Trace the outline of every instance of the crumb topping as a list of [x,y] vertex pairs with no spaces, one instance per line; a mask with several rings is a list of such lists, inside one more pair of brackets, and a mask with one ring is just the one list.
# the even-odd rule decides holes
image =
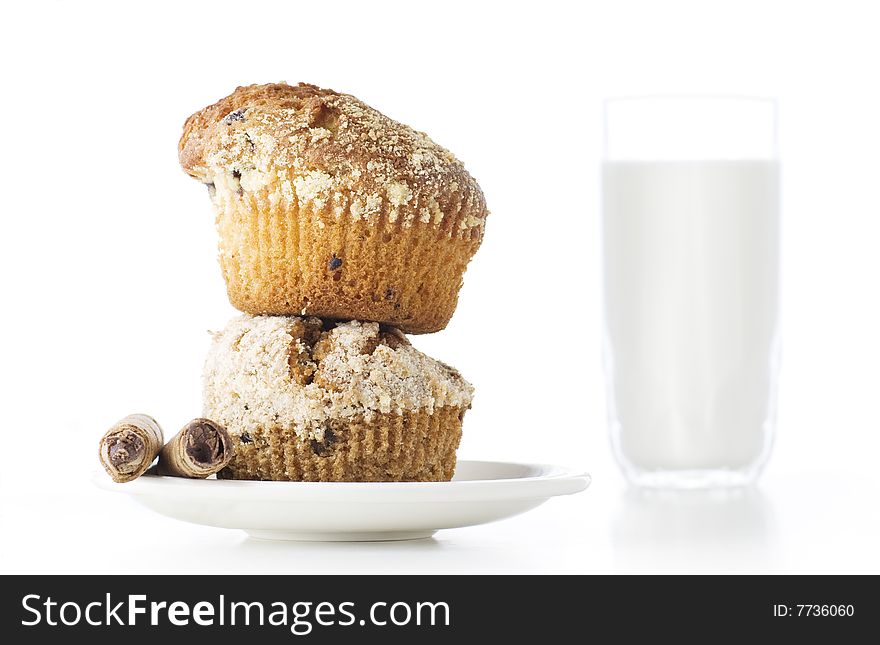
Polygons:
[[354,321],[336,324],[313,318],[244,315],[233,319],[223,331],[214,334],[204,370],[204,415],[225,426],[230,433],[239,434],[262,427],[281,426],[294,430],[299,436],[321,441],[328,421],[360,417],[369,420],[373,414],[424,410],[430,413],[442,406],[470,406],[474,389],[455,369],[416,350],[399,330],[374,323]]
[[426,135],[389,118],[354,97],[304,83],[292,86],[283,83],[240,87],[231,95],[188,118],[179,145],[180,164],[192,177],[217,188],[213,198],[218,207],[243,191],[252,192],[270,187],[269,201],[276,203],[280,200],[322,206],[328,203],[343,204],[350,217],[367,219],[387,207],[392,222],[400,218],[406,227],[416,220],[439,227],[445,213],[465,213],[457,225],[462,230],[481,229],[488,213],[481,189],[457,158]]

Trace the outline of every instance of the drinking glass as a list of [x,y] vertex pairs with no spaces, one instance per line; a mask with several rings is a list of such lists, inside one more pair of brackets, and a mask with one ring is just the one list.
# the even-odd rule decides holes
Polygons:
[[774,429],[779,346],[779,171],[776,103],[768,99],[721,97],[645,97],[608,100],[605,107],[605,142],[602,172],[603,196],[604,352],[610,432],[615,456],[628,480],[638,485],[683,488],[743,485],[754,480],[769,456]]

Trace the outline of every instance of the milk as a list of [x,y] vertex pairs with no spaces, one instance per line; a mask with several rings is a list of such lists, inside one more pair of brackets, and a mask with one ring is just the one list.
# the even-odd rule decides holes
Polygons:
[[686,161],[606,162],[603,167],[604,203],[603,216],[606,365],[612,434],[618,458],[629,472],[739,470],[759,468],[768,452],[774,418],[778,325],[779,204],[777,162],[747,160],[743,161]]

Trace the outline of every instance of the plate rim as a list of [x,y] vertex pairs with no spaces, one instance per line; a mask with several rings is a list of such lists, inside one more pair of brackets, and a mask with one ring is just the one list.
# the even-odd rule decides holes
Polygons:
[[[590,486],[592,478],[586,471],[552,464],[485,460],[459,460],[459,462],[489,467],[494,466],[525,467],[538,473],[530,476],[443,482],[304,482],[225,480],[205,480],[151,475],[126,483],[114,483],[103,470],[96,470],[91,480],[97,487],[111,492],[126,493],[133,496],[156,496],[176,490],[192,496],[208,499],[232,499],[251,501],[306,503],[319,501],[323,503],[362,501],[374,503],[424,502],[433,501],[481,501],[509,499],[542,499],[581,492]],[[256,490],[260,491],[260,500],[254,497]]]

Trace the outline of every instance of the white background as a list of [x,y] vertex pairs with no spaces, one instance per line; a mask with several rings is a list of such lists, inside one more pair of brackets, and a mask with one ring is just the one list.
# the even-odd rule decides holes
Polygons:
[[[870,2],[702,2],[352,3],[195,2],[167,4],[22,3],[4,11],[0,39],[3,68],[2,208],[0,246],[3,459],[0,468],[0,572],[627,572],[631,571],[880,572],[878,498],[880,398],[880,85],[876,84],[880,45]],[[594,486],[578,496],[555,499],[527,515],[488,526],[442,532],[433,540],[398,544],[274,544],[249,541],[240,532],[193,526],[166,519],[91,485],[98,437],[118,418],[139,410],[153,415],[171,432],[200,412],[200,373],[209,335],[233,315],[215,258],[216,239],[208,195],[177,166],[176,145],[184,119],[241,83],[304,80],[354,94],[390,116],[425,131],[461,158],[483,187],[492,211],[484,244],[469,268],[456,315],[445,332],[414,339],[417,347],[460,368],[479,390],[461,443],[461,457],[570,464],[591,471]],[[739,494],[646,496],[627,490],[609,454],[600,356],[598,173],[603,97],[652,93],[715,93],[777,96],[780,101],[784,207],[783,277],[784,357],[777,447],[759,487]]]

